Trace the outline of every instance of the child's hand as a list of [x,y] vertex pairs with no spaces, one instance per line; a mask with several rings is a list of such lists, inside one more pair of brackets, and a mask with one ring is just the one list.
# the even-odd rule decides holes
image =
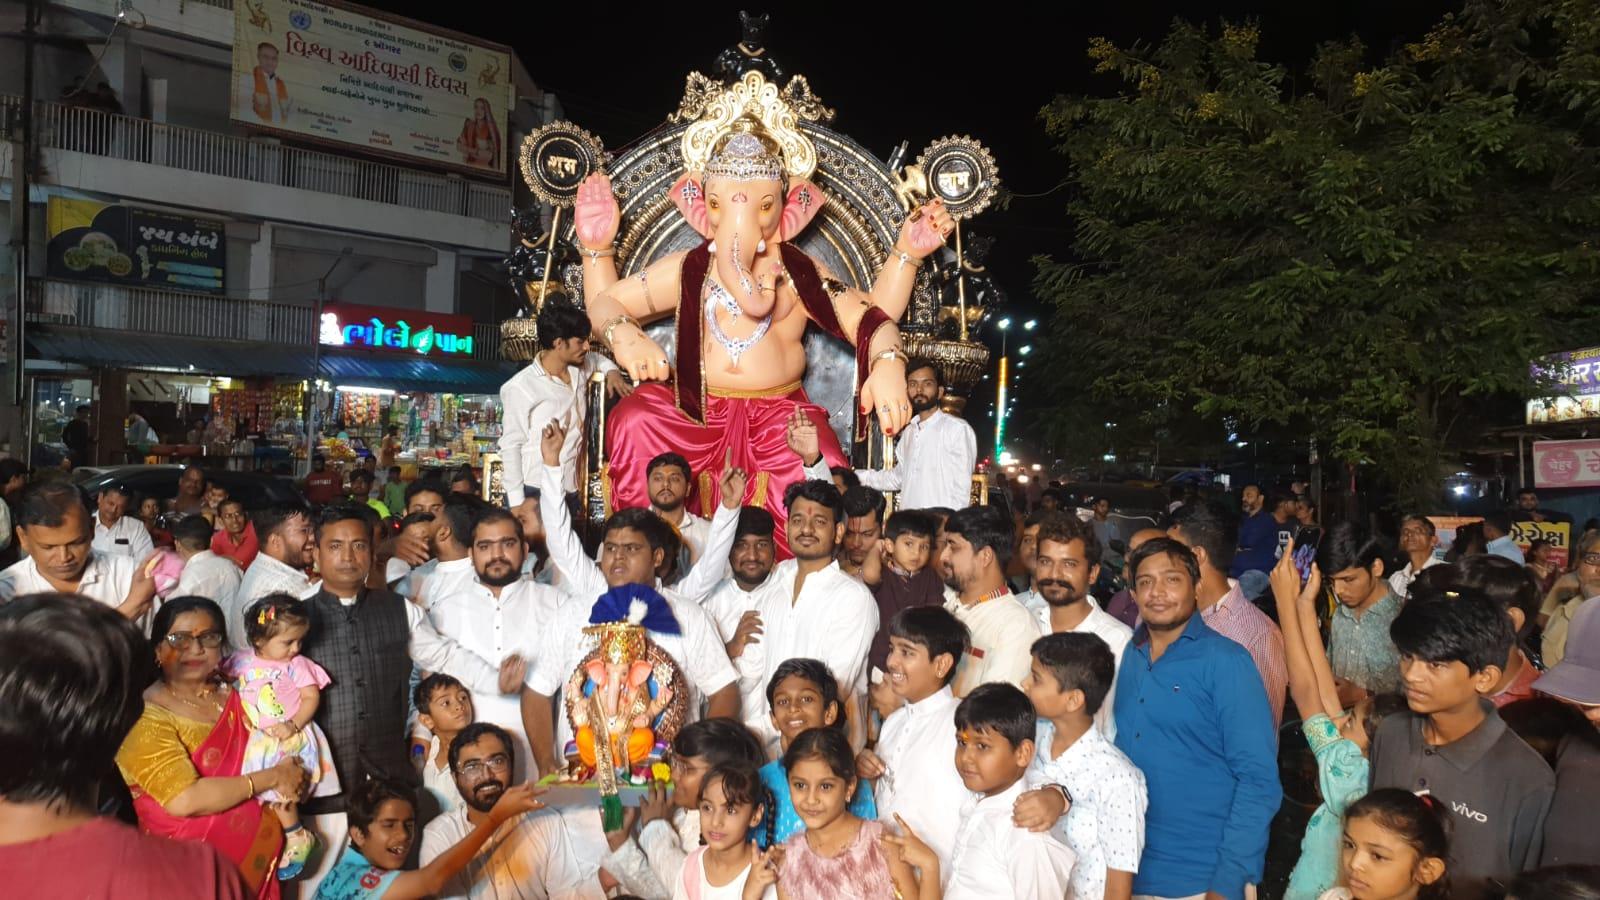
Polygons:
[[898,836],[885,832],[881,838],[886,850],[920,871],[925,879],[931,873],[938,873],[938,856],[930,848],[904,821],[898,813],[893,817],[903,833]]
[[526,674],[526,662],[520,654],[511,654],[502,660],[499,670],[498,683],[499,690],[503,694],[519,693]]
[[1013,821],[1015,826],[1034,832],[1044,832],[1052,828],[1069,807],[1064,794],[1052,786],[1026,792],[1019,796],[1014,805],[1013,812]]
[[291,722],[286,721],[271,725],[265,729],[265,733],[279,741],[285,741],[291,738],[298,732],[298,728]]
[[856,758],[856,769],[858,777],[864,779],[876,779],[884,775],[887,770],[881,759],[871,750],[862,750]]
[[1274,598],[1280,609],[1293,603],[1301,588],[1299,573],[1294,562],[1295,544],[1292,537],[1269,575],[1269,583]]
[[507,788],[490,811],[489,817],[496,825],[523,814],[544,808],[544,803],[537,798],[549,789],[545,787],[537,787],[530,783],[525,782]]
[[749,843],[750,857],[750,869],[742,894],[743,900],[760,900],[766,889],[777,882],[784,851],[781,846],[774,846],[765,851],[761,851],[753,840]]
[[639,808],[639,818],[641,826],[655,820],[666,820],[670,818],[672,807],[671,796],[662,782],[656,780],[652,780],[646,794],[642,799]]

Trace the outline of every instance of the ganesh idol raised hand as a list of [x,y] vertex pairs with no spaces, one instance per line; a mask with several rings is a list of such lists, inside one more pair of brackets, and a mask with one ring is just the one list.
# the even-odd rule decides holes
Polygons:
[[[593,175],[579,189],[574,224],[583,255],[586,307],[596,331],[631,378],[646,385],[618,406],[607,422],[614,496],[618,505],[644,504],[644,468],[656,454],[671,449],[687,457],[696,476],[712,484],[724,448],[733,450],[734,463],[756,474],[752,497],[784,522],[783,489],[804,476],[785,442],[785,423],[797,408],[816,422],[829,465],[848,464],[822,409],[811,403],[799,386],[807,365],[803,337],[808,323],[856,347],[860,414],[875,415],[885,434],[898,434],[911,417],[897,320],[905,311],[921,262],[944,242],[955,223],[937,200],[912,212],[868,293],[852,287],[792,243],[824,206],[825,197],[784,154],[804,137],[792,131],[780,142],[758,118],[746,113],[722,128],[701,167],[691,169],[670,189],[673,202],[705,243],[689,251],[667,255],[625,280],[617,280],[613,245],[621,217],[607,178]],[[678,356],[674,364],[641,325],[675,315]]]

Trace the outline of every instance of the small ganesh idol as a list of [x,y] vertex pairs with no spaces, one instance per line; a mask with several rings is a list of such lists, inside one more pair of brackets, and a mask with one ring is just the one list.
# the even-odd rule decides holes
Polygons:
[[611,589],[595,603],[586,632],[598,645],[582,659],[565,686],[565,705],[575,739],[568,747],[568,780],[599,786],[604,810],[620,816],[619,788],[624,785],[642,785],[650,780],[653,766],[661,761],[684,719],[689,693],[676,661],[649,638],[649,633],[678,634],[681,630],[666,600],[650,587],[634,584]]

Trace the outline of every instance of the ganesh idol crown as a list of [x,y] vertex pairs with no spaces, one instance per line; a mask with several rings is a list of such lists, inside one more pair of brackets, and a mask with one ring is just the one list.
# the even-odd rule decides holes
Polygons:
[[[974,380],[988,352],[965,338],[975,319],[966,308],[959,252],[954,265],[959,321],[958,341],[941,334],[952,254],[947,245],[961,223],[987,207],[999,184],[990,153],[969,137],[936,140],[913,165],[903,166],[904,145],[885,163],[828,125],[836,115],[817,98],[803,75],[788,79],[764,49],[765,18],[744,16],[744,40],[718,58],[713,77],[691,72],[681,104],[662,126],[612,160],[591,135],[568,123],[552,123],[525,139],[520,159],[524,177],[539,199],[558,207],[548,252],[525,233],[512,265],[532,303],[571,302],[582,305],[598,342],[638,387],[608,410],[598,397],[580,482],[586,513],[596,521],[615,509],[649,504],[646,467],[661,452],[679,452],[692,468],[690,504],[709,515],[718,501],[714,487],[727,464],[755,473],[743,502],[773,513],[780,556],[788,557],[784,495],[789,487],[830,467],[874,462],[883,445],[911,421],[904,370],[910,355],[937,357],[950,381]],[[821,452],[805,460],[795,448],[812,446]],[[528,272],[542,266],[537,292]]]

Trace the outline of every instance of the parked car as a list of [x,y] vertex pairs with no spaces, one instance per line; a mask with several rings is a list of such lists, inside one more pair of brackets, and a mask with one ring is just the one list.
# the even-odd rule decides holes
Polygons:
[[[111,467],[85,467],[73,470],[73,481],[91,496],[112,482],[120,483],[133,493],[143,497],[155,497],[164,503],[176,496],[179,477],[184,467],[177,465],[124,465]],[[206,477],[226,488],[230,496],[243,501],[247,508],[252,510],[278,503],[305,502],[295,485],[287,479],[260,473],[223,470],[205,470]]]

